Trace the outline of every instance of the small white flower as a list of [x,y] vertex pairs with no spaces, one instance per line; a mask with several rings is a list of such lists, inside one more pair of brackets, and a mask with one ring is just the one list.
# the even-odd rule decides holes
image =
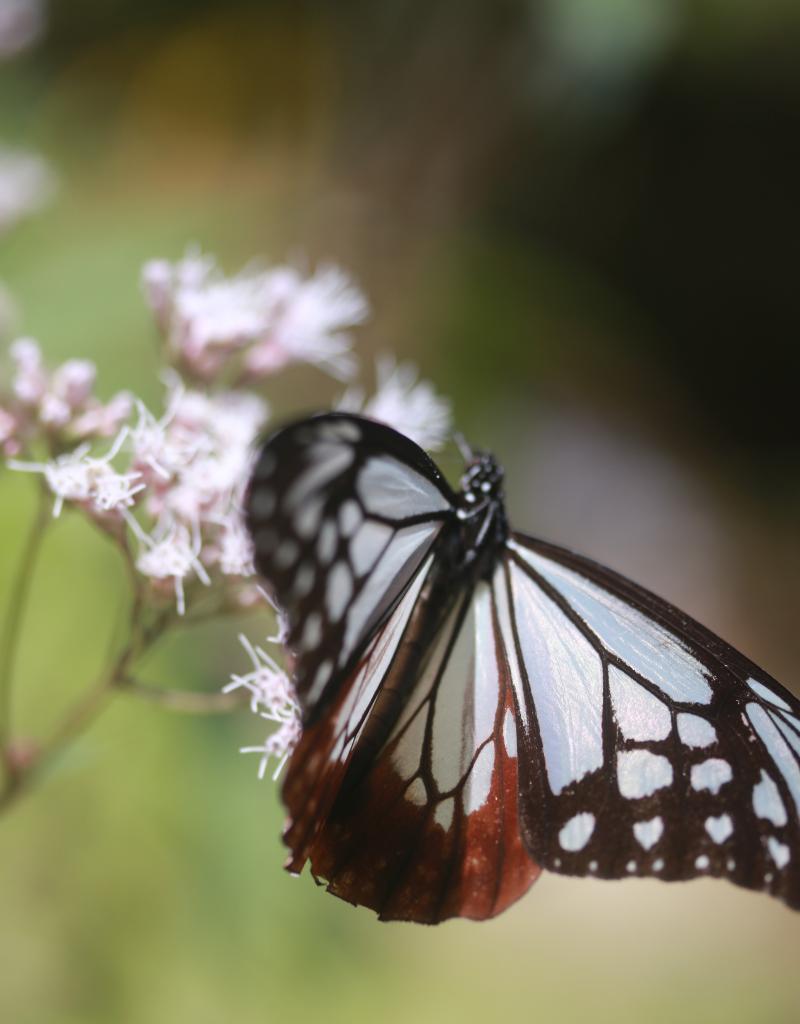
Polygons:
[[46,392],[48,381],[40,349],[37,342],[30,338],[20,338],[11,345],[9,350],[11,358],[15,365],[16,372],[12,382],[13,391],[19,400],[26,405],[35,406],[40,402]]
[[255,571],[253,560],[254,553],[251,539],[240,517],[232,515],[222,524],[221,535],[217,542],[218,548],[218,560],[220,569],[223,574],[242,577],[248,577],[254,575]]
[[72,411],[68,403],[58,396],[48,392],[42,398],[39,404],[39,417],[42,423],[49,427],[57,429],[65,427],[70,421]]
[[251,694],[250,711],[279,726],[260,746],[240,748],[242,753],[260,753],[259,778],[263,778],[270,758],[279,760],[273,778],[277,777],[301,735],[301,719],[300,708],[290,680],[286,674],[263,648],[254,646],[243,634],[240,638],[254,668],[245,675],[232,675],[230,682],[222,692],[230,692],[244,687]]
[[73,410],[78,409],[91,397],[96,378],[96,367],[91,361],[80,359],[70,359],[57,368],[52,375],[50,382],[50,390],[52,394],[58,396]]
[[19,339],[12,348],[12,356],[17,364],[17,373],[14,384],[16,395],[27,404],[38,404],[38,415],[42,423],[49,427],[60,429],[68,425],[76,412],[90,399],[96,376],[96,367],[90,361],[75,359],[65,362],[49,377],[44,368],[38,344],[30,339]]
[[47,165],[38,157],[29,153],[0,148],[0,235],[19,220],[43,206],[51,197],[55,188],[54,179]]
[[83,444],[72,451],[46,463],[9,461],[9,468],[22,471],[42,473],[55,498],[53,513],[54,517],[59,517],[65,501],[84,504],[99,512],[123,511],[133,505],[135,495],[145,487],[138,473],[134,472],[123,474],[116,473],[110,464],[118,454],[127,435],[127,430],[123,429],[109,451],[100,458],[89,456],[90,447],[88,443]]
[[216,263],[212,256],[204,256],[198,251],[190,249],[182,260],[174,263],[161,259],[149,260],[142,268],[141,282],[145,300],[153,313],[160,329],[166,333],[169,328],[173,313],[176,293],[183,289],[199,289],[216,271]]
[[135,495],[144,490],[146,485],[141,480],[141,474],[134,472],[119,474],[111,472],[96,475],[94,482],[92,498],[95,507],[100,511],[112,512],[133,506]]
[[317,365],[335,377],[343,380],[352,377],[357,365],[347,329],[360,324],[367,318],[369,307],[363,294],[339,268],[323,266],[307,281],[286,271],[279,280],[282,293],[275,322],[270,333],[245,355],[245,365],[252,374],[261,375],[273,372],[290,362],[305,362]]
[[32,44],[41,33],[44,25],[44,13],[42,0],[0,0],[0,58],[11,57]]
[[368,310],[365,298],[342,271],[332,267],[322,268],[306,280],[294,268],[280,267],[267,270],[252,266],[231,277],[224,276],[212,258],[192,253],[174,265],[160,259],[145,265],[142,279],[145,296],[178,361],[195,374],[209,380],[220,373],[231,358],[242,350],[245,369],[252,377],[273,374],[291,362],[311,362],[342,380],[352,376],[356,364],[347,330],[365,320]]
[[206,585],[210,585],[210,580],[206,571],[199,559],[200,543],[199,536],[192,537],[185,526],[172,524],[164,530],[160,528],[157,536],[148,536],[134,526],[135,521],[131,517],[128,522],[140,538],[144,546],[136,561],[137,569],[144,575],[156,580],[172,580],[175,594],[178,614],[185,615],[185,602],[184,579],[193,573]]
[[206,379],[219,374],[231,355],[260,336],[268,329],[272,306],[266,273],[247,270],[231,278],[224,277],[213,258],[191,250],[184,259],[173,264],[163,260],[150,261],[143,269],[142,281],[145,296],[163,333],[167,335],[173,353],[194,373]]
[[277,780],[285,764],[299,740],[302,730],[299,719],[288,722],[283,722],[273,733],[268,736],[262,745],[241,747],[239,753],[257,753],[261,754],[258,771],[258,778],[263,779],[270,761],[274,758],[278,763],[272,775],[273,781]]
[[90,402],[85,410],[73,420],[69,427],[76,437],[110,437],[116,434],[130,417],[134,407],[134,397],[128,392],[123,391],[116,394],[105,404],[98,402]]
[[137,400],[138,417],[137,422],[130,430],[131,445],[135,464],[142,470],[148,469],[164,480],[169,480],[174,473],[187,463],[190,457],[184,446],[176,444],[168,438],[167,428],[172,417],[172,411],[168,408],[167,413],[162,418],[157,420],[141,401]]
[[0,444],[4,443],[13,436],[17,428],[17,423],[15,418],[6,410],[0,407]]
[[391,358],[381,358],[377,364],[377,375],[378,387],[375,395],[366,401],[362,389],[349,389],[338,404],[338,408],[344,411],[358,412],[372,419],[387,424],[405,435],[427,450],[436,450],[444,444],[451,430],[451,410],[448,400],[437,394],[432,385],[426,381],[418,381],[418,370],[411,364],[398,364]]
[[17,419],[12,413],[0,406],[0,452],[7,456],[11,456],[17,454],[20,446],[17,436],[19,429],[19,424]]

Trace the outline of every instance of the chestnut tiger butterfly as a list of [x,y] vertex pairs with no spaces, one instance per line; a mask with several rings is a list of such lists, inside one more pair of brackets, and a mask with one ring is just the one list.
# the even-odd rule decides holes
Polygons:
[[433,923],[452,917],[489,919],[521,897],[543,870],[606,879],[647,876],[673,881],[711,875],[767,892],[800,909],[800,702],[766,673],[688,616],[629,580],[581,556],[509,529],[504,511],[501,467],[488,453],[471,455],[456,494],[422,448],[387,426],[353,415],[330,412],[293,423],[269,437],[259,453],[244,503],[257,566],[285,617],[287,645],[303,720],[303,734],[289,762],[283,787],[290,870],[298,874],[306,862],[333,894],[387,918]]

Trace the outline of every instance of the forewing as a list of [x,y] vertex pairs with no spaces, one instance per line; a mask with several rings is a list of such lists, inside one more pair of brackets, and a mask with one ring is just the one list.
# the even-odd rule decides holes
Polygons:
[[434,585],[436,568],[425,567],[374,640],[331,711],[305,731],[289,765],[283,796],[291,817],[285,838],[292,851],[289,867],[298,872],[308,859],[315,876],[326,881],[331,892],[352,903],[369,906],[383,918],[433,923],[455,916],[483,919],[496,915],[525,893],[541,871],[522,845],[519,828],[515,709],[507,657],[497,623],[497,604],[491,587],[484,583],[451,599],[433,636],[425,626],[442,603]]
[[444,525],[453,515],[454,495],[431,460],[416,444],[389,428],[363,418],[341,414],[326,414],[292,424],[266,440],[259,455],[245,500],[246,521],[254,543],[256,566],[268,584],[279,608],[285,613],[295,685],[308,721],[333,698],[342,679],[354,668],[374,631],[386,618],[418,570]]
[[647,875],[668,879],[686,879],[704,875],[723,876],[742,886],[769,892],[800,908],[800,702],[772,678],[688,616],[618,574],[555,546],[517,535],[509,543],[502,573],[501,621],[507,644],[513,649],[510,670],[519,718],[521,828],[531,855],[549,870],[608,878]]

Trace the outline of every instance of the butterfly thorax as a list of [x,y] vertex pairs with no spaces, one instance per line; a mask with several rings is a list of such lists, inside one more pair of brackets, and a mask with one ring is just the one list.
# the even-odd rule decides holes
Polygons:
[[504,470],[492,454],[480,452],[476,454],[469,462],[461,479],[461,489],[458,496],[457,515],[461,524],[465,563],[477,562],[489,572],[493,567],[495,554],[502,548],[508,538],[508,525],[505,511],[503,490]]

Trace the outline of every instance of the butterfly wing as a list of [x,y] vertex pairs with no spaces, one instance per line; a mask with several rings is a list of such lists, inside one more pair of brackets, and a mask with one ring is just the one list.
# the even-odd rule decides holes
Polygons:
[[308,722],[332,700],[339,686],[357,664],[370,637],[384,621],[417,572],[445,524],[453,519],[455,497],[433,462],[415,443],[388,427],[360,417],[334,413],[309,418],[285,427],[266,441],[257,459],[245,501],[245,516],[254,544],[256,565],[285,616],[295,685]]
[[482,581],[475,586],[448,587],[432,557],[425,565],[340,691],[336,706],[305,731],[290,762],[282,796],[291,816],[285,838],[292,851],[289,868],[298,872],[308,859],[315,875],[338,897],[373,908],[383,918],[435,923],[455,915],[483,920],[500,912],[525,893],[541,871],[522,845],[518,817],[518,781],[514,700],[493,587]]
[[567,874],[616,878],[649,875],[671,880],[708,875],[725,877],[739,885],[769,892],[800,908],[800,702],[768,675],[688,616],[612,571],[552,545],[516,534],[509,544],[499,583],[501,631],[513,655],[509,664],[519,721],[520,819],[524,840],[532,856],[545,868]]

